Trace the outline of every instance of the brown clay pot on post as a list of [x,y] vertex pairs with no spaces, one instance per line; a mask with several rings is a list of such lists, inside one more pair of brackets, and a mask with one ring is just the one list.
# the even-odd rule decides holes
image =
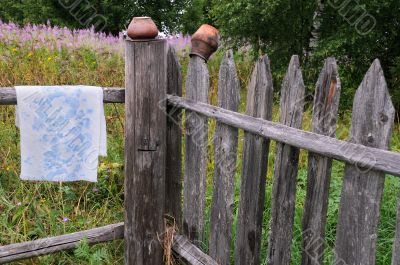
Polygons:
[[202,58],[207,61],[212,54],[218,49],[219,43],[219,31],[212,26],[207,24],[203,24],[193,35],[191,41],[192,46],[191,49],[190,56],[196,55]]
[[129,26],[127,31],[127,35],[133,40],[138,39],[153,39],[158,36],[158,31],[157,27],[153,21],[150,17],[134,17],[131,22]]

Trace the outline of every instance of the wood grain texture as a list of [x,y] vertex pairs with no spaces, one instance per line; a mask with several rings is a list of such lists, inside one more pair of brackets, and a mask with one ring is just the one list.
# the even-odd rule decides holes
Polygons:
[[[217,123],[214,138],[214,167],[213,196],[211,208],[209,251],[209,255],[221,265],[230,265],[230,260],[234,198],[234,193],[237,153],[238,137],[238,129],[221,123]],[[240,86],[232,51],[230,49],[225,55],[221,64],[219,72],[218,91],[218,106],[222,108],[238,112],[240,92]]]
[[395,238],[393,246],[392,256],[392,260],[391,265],[400,265],[400,197],[397,204],[397,212],[396,231]]
[[[74,249],[81,240],[86,240],[90,245],[124,238],[124,223],[123,222],[69,234],[41,239],[28,242],[13,244],[4,246],[0,246],[0,262],[1,264],[39,256]],[[184,236],[176,235],[173,242],[172,249],[178,258],[182,259],[192,265],[221,265],[204,253],[193,244]]]
[[221,265],[210,257],[204,253],[194,244],[185,236],[181,235],[174,236],[174,240],[172,248],[174,253],[178,258],[178,260],[187,262],[183,264],[196,265]]
[[[375,265],[376,244],[378,233],[378,225],[380,214],[380,206],[385,177],[384,173],[373,171],[365,167],[361,164],[356,165],[346,164],[340,205],[335,247],[336,254],[335,261],[355,265]],[[356,93],[353,105],[352,122],[350,137],[350,141],[356,143],[376,148],[384,149],[388,149],[394,120],[394,110],[387,87],[381,66],[379,61],[375,60],[364,78],[362,83]],[[367,153],[366,156],[371,159],[375,159]]]
[[[183,220],[183,232],[191,240],[200,245],[203,240],[204,224],[205,195],[206,187],[207,156],[208,134],[208,118],[190,110],[185,112],[185,138],[184,171],[184,197]],[[205,61],[201,58],[197,56],[190,57],[186,82],[186,98],[192,100],[199,102],[208,102],[209,80],[209,72]]]
[[364,146],[366,145],[357,144],[340,140],[326,136],[293,128],[277,123],[252,117],[248,115],[238,113],[202,103],[198,103],[178,97],[167,95],[169,104],[186,109],[197,112],[210,118],[214,118],[218,121],[254,134],[303,149],[305,149],[315,153],[342,161],[391,174],[396,176],[400,176],[400,153]]
[[[261,242],[262,220],[264,208],[266,176],[267,170],[269,145],[270,141],[266,138],[255,135],[250,132],[245,132],[244,144],[240,198],[239,203],[236,240],[235,261],[235,265],[258,265],[260,262],[260,248]],[[263,56],[257,62],[252,75],[248,90],[246,112],[247,117],[251,116],[263,120],[271,120],[272,116],[273,87],[268,56]]]
[[107,87],[103,88],[103,98],[104,103],[124,103],[125,101],[125,88]]
[[34,257],[58,252],[68,250],[75,248],[80,241],[86,239],[89,245],[118,239],[123,239],[124,231],[123,223],[119,223],[69,234],[41,239],[28,242],[12,244],[4,246],[0,246],[0,264]]
[[[175,223],[181,229],[182,213],[182,126],[183,126],[181,118],[182,110],[180,109],[169,106],[167,109],[167,142],[166,173],[166,185],[165,212]],[[173,95],[182,96],[182,85],[181,70],[177,56],[173,47],[169,46],[167,58],[167,76],[168,82],[167,93]]]
[[[126,69],[125,139],[125,231],[124,235],[125,243],[125,264],[143,265],[147,264],[156,265],[163,263],[163,250],[158,237],[163,234],[164,226],[165,180],[166,140],[166,104],[165,100],[167,89],[167,47],[165,39],[148,42],[138,42],[126,41]],[[158,104],[164,100],[165,104]]]
[[[274,173],[274,179],[272,195],[271,214],[267,263],[269,265],[286,265],[290,264],[292,240],[293,236],[293,228],[295,209],[295,201],[298,166],[299,154],[299,149],[295,147],[282,143],[276,143],[276,151]],[[288,70],[282,84],[280,110],[280,123],[295,128],[301,128],[305,89],[298,56],[294,55],[291,59]]]
[[[103,90],[104,103],[124,103],[125,101],[125,89],[123,88],[111,87],[104,87]],[[1,87],[0,90],[0,105],[13,105],[17,104],[16,93],[15,88],[11,87]]]
[[[302,265],[323,265],[324,244],[317,244],[325,239],[325,229],[327,214],[329,191],[332,163],[332,159],[310,152],[308,158],[308,169],[307,190],[303,216],[302,225],[303,244]],[[312,132],[324,135],[331,137],[335,137],[339,102],[341,87],[336,60],[333,58],[327,58],[316,85],[314,100],[312,122]]]

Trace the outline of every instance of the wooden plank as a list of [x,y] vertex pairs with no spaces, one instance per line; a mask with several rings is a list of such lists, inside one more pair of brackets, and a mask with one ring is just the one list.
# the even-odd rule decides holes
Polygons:
[[397,209],[397,214],[396,231],[395,238],[393,246],[392,256],[392,260],[391,265],[400,265],[400,199],[398,200]]
[[0,264],[39,256],[72,249],[75,248],[80,241],[86,239],[89,245],[119,239],[123,239],[124,231],[124,223],[118,223],[101,227],[69,234],[41,239],[28,242],[12,244],[4,246],[0,246]]
[[217,262],[211,258],[211,257],[204,253],[194,244],[185,236],[181,235],[176,235],[175,237],[174,235],[174,240],[172,248],[175,254],[179,259],[183,259],[186,262],[191,265],[219,265],[221,264]]
[[[184,234],[188,236],[190,240],[196,241],[199,245],[203,241],[204,223],[205,195],[206,185],[208,130],[207,118],[192,111],[185,111],[185,133],[184,176],[184,191],[183,230]],[[190,57],[186,82],[186,98],[192,100],[199,102],[208,102],[209,80],[209,72],[205,61],[201,58],[197,56]]]
[[[282,143],[277,142],[276,151],[274,173],[274,179],[272,197],[269,243],[268,246],[268,259],[267,264],[272,265],[286,265],[290,264],[292,240],[293,236],[293,228],[295,209],[296,188],[299,156],[299,149],[295,147]],[[304,104],[304,97],[305,89],[298,56],[294,55],[291,59],[288,70],[282,84],[280,110],[280,123],[284,124],[291,127],[300,129],[301,127]]]
[[260,136],[281,142],[325,156],[356,165],[362,165],[365,167],[391,174],[396,176],[400,176],[400,153],[370,147],[340,140],[326,136],[293,128],[277,123],[252,117],[206,104],[200,103],[174,96],[167,95],[169,104],[196,112],[226,124]]
[[[376,244],[378,232],[378,225],[380,214],[380,206],[385,177],[384,173],[373,171],[360,165],[356,165],[346,164],[340,205],[335,248],[336,253],[335,257],[335,261],[358,265],[364,264],[375,265]],[[394,110],[383,73],[379,60],[375,60],[366,75],[362,83],[356,93],[353,105],[352,122],[352,126],[350,136],[350,141],[371,147],[383,149],[388,149],[391,137],[392,128],[394,120]]]
[[[176,225],[181,229],[182,209],[182,129],[182,122],[181,118],[182,110],[180,109],[169,106],[167,109],[167,142],[166,173],[166,184],[165,213],[172,218]],[[167,70],[168,82],[167,93],[170,94],[180,96],[182,95],[182,82],[179,62],[173,47],[169,46],[167,58]]]
[[[236,240],[235,261],[235,265],[257,265],[260,261],[260,249],[261,241],[262,221],[264,206],[266,177],[268,161],[269,140],[263,137],[246,132],[243,153],[243,159],[240,197],[238,215]],[[248,90],[247,101],[246,114],[252,117],[259,118],[259,120],[271,120],[272,116],[273,87],[268,56],[263,56],[258,61],[253,72]]]
[[[104,87],[103,90],[104,103],[124,103],[125,99],[125,89],[123,88],[111,87]],[[17,104],[17,102],[15,88],[11,87],[1,87],[0,90],[0,105],[13,105]]]
[[165,177],[166,145],[166,104],[159,104],[163,99],[165,103],[167,87],[167,45],[165,40],[160,39],[148,42],[142,42],[126,41],[126,75],[125,134],[125,236],[125,264],[133,264],[137,265],[152,264],[163,264],[163,250],[158,237],[164,232]]
[[[302,265],[323,265],[324,244],[315,243],[325,240],[325,229],[327,214],[329,191],[332,163],[332,159],[310,152],[308,158],[308,170],[307,191],[302,222],[303,240]],[[341,87],[336,60],[333,58],[327,58],[316,85],[314,100],[312,123],[312,132],[335,138],[338,109]]]
[[[237,153],[238,137],[238,129],[221,123],[217,123],[214,139],[214,169],[213,192],[213,197],[211,209],[210,228],[209,255],[221,265],[230,265],[230,255],[232,235],[233,210],[234,204],[234,193]],[[239,80],[237,74],[232,50],[229,50],[225,55],[221,64],[219,72],[218,93],[218,106],[222,108],[237,111],[239,106],[240,88]]]
[[124,103],[125,101],[125,88],[103,88],[103,91],[104,103]]
[[[92,229],[69,234],[41,239],[27,242],[13,244],[4,246],[0,246],[0,264],[5,263],[59,252],[74,249],[80,241],[85,240],[91,245],[124,238],[124,223],[122,222]],[[193,265],[220,265],[189,241],[186,236],[176,235],[173,242],[172,249],[175,254],[180,258]]]

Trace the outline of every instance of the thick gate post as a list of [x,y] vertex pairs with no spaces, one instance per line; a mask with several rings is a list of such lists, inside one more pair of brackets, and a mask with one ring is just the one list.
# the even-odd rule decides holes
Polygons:
[[166,123],[167,117],[165,112],[167,84],[167,47],[166,40],[161,39],[145,40],[133,40],[126,38],[126,55],[125,76],[126,80],[125,111],[125,195],[125,226],[124,230],[125,248],[125,264],[134,265],[161,265],[163,261],[163,251],[160,242],[164,228],[165,179],[166,143]]

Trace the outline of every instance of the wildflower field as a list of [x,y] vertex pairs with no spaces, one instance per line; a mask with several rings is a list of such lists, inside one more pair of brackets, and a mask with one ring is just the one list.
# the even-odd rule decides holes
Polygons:
[[[19,180],[20,161],[19,142],[19,132],[15,125],[15,106],[0,106],[0,245],[2,245],[69,233],[123,221],[123,209],[124,189],[123,185],[124,119],[124,109],[122,104],[106,104],[106,111],[108,142],[108,156],[100,161],[98,183],[61,183],[27,182]],[[76,84],[115,87],[124,87],[124,45],[121,33],[118,37],[95,33],[93,30],[73,30],[42,25],[28,25],[21,28],[15,25],[0,22],[0,87],[7,87],[17,85],[47,85]],[[76,250],[18,262],[14,264],[123,264],[123,240],[89,246],[83,241]],[[378,255],[377,264],[383,265],[390,263],[396,218],[396,203],[400,187],[400,181],[396,178],[387,176],[382,206],[378,245]],[[331,264],[344,164],[334,161],[328,211],[326,264]],[[301,264],[300,239],[301,221],[307,182],[307,153],[302,150],[298,177],[294,241],[293,246],[292,264]],[[273,141],[270,150],[262,249],[262,260],[265,261],[267,248],[269,216],[275,146]],[[241,85],[241,113],[245,108],[246,88],[254,63],[245,53],[236,53],[235,58]],[[176,48],[180,58],[183,76],[185,76],[190,42],[190,37],[180,35],[168,38],[168,42]],[[211,81],[210,103],[216,105],[218,72],[224,49],[220,49],[208,63]],[[340,114],[337,136],[347,141],[350,125],[351,113],[344,111]],[[213,158],[212,141],[209,147],[210,162],[208,166],[207,215],[208,220],[212,194]],[[392,150],[400,152],[400,128],[398,124],[394,128],[392,140]],[[236,176],[235,207],[238,205],[241,161],[239,156]],[[302,125],[305,130],[310,130],[311,118],[311,111],[308,106]],[[276,80],[275,89],[279,93],[279,83],[284,76],[273,76]],[[278,103],[274,108],[274,121],[278,120]],[[241,130],[239,142],[239,151],[241,154],[243,134]],[[216,122],[210,121],[211,134]],[[207,241],[203,248],[207,250]],[[313,87],[313,83],[306,86]]]

